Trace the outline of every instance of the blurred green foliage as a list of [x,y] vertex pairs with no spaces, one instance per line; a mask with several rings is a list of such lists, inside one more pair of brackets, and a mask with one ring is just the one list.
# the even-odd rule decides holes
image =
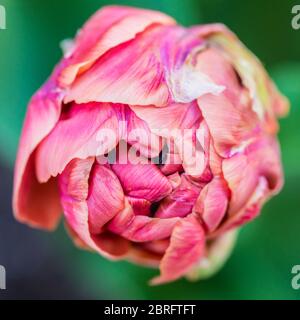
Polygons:
[[[300,179],[300,131],[299,127],[300,111],[300,30],[296,31],[291,28],[291,9],[295,1],[249,0],[245,1],[231,0],[187,0],[183,1],[167,0],[153,1],[145,0],[114,1],[114,3],[161,10],[171,15],[184,25],[213,22],[222,22],[229,26],[242,40],[263,62],[280,88],[291,100],[292,106],[289,117],[282,120],[280,137],[286,178],[286,183],[282,193],[266,205],[260,218],[243,228],[240,234],[237,246],[231,258],[221,272],[211,279],[195,283],[190,283],[184,280],[158,287],[149,287],[146,282],[157,272],[122,262],[112,263],[94,254],[75,249],[61,227],[56,234],[62,246],[53,240],[53,245],[65,252],[66,264],[78,287],[88,286],[94,298],[173,299],[300,299],[300,291],[296,291],[291,288],[291,269],[293,265],[300,264],[299,234],[300,218],[299,183]],[[87,0],[1,0],[0,4],[5,5],[7,12],[7,31],[0,30],[0,155],[12,168],[27,102],[32,94],[44,81],[61,55],[58,43],[63,39],[71,37],[90,15],[103,5],[113,4],[109,1]]]

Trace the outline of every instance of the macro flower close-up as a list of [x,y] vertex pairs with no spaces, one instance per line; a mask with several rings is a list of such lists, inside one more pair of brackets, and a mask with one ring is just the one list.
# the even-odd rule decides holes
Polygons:
[[159,274],[151,280],[151,284],[160,284],[173,281],[183,277],[193,280],[210,277],[225,263],[234,245],[238,228],[256,218],[265,202],[282,189],[284,179],[281,162],[281,154],[277,136],[279,129],[278,118],[285,116],[289,108],[288,100],[280,93],[260,62],[227,27],[221,24],[210,24],[182,27],[172,18],[160,12],[121,6],[108,6],[97,11],[78,32],[74,39],[62,41],[64,55],[45,84],[38,90],[29,103],[18,150],[14,180],[13,206],[16,219],[34,227],[53,231],[63,217],[66,229],[77,246],[94,251],[111,260],[124,260],[159,269]]
[[258,313],[253,305],[259,300],[278,300],[271,309],[282,308],[280,300],[299,300],[300,286],[299,228],[300,130],[300,3],[294,1],[226,0],[124,0],[115,2],[107,0],[1,0],[0,5],[0,275],[0,300],[95,300],[96,312],[101,317],[178,316],[198,319],[214,311],[230,316],[240,300],[247,300],[247,310]]

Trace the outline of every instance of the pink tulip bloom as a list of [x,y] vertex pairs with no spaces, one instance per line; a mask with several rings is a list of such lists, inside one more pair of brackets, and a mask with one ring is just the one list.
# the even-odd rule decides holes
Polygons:
[[[257,216],[266,200],[281,190],[283,177],[277,136],[278,128],[277,118],[286,114],[289,103],[278,91],[261,64],[225,26],[218,24],[195,26],[185,29],[163,13],[126,7],[110,6],[99,10],[79,31],[74,41],[65,42],[65,54],[49,79],[33,97],[29,105],[20,142],[15,169],[13,206],[16,219],[34,227],[52,230],[56,227],[63,213],[67,229],[77,245],[95,251],[112,260],[125,259],[140,264],[160,268],[160,275],[152,280],[153,285],[168,282],[184,276],[193,279],[209,276],[221,266],[232,249],[236,229]],[[107,161],[111,153],[116,154],[112,161]]]

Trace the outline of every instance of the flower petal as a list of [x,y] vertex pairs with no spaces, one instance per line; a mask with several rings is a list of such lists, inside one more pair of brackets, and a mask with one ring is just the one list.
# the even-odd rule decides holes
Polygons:
[[224,87],[223,94],[231,101],[233,101],[233,104],[238,104],[240,99],[240,92],[244,89],[241,85],[237,74],[233,66],[223,53],[219,51],[215,48],[210,48],[200,52],[197,57],[197,62],[196,67],[198,71],[206,75],[215,81],[215,82]]
[[158,108],[154,106],[147,106],[143,107],[130,105],[130,107],[138,117],[146,122],[151,130],[161,136],[168,138],[174,129],[186,129],[190,128],[202,118],[201,113],[198,107],[197,103],[193,102],[192,103],[182,104],[177,103],[171,104],[166,107]]
[[135,215],[150,215],[151,213],[150,208],[151,210],[151,202],[145,199],[137,198],[128,196],[127,199],[133,210]]
[[124,210],[114,218],[108,225],[108,230],[114,233],[118,234],[127,239],[136,242],[144,242],[164,239],[170,236],[175,225],[179,221],[178,218],[164,219],[158,219],[140,215],[136,216],[132,210]]
[[73,104],[67,116],[59,121],[56,126],[41,144],[38,148],[36,156],[37,170],[37,177],[40,182],[44,182],[48,180],[50,176],[55,176],[63,171],[65,167],[72,159],[77,158],[84,159],[90,156],[94,156],[103,154],[114,148],[118,142],[118,121],[117,114],[118,106],[113,107],[111,104],[89,103],[90,104],[80,105]]
[[167,86],[162,80],[164,76],[163,66],[157,57],[156,49],[162,35],[162,31],[160,26],[153,26],[140,34],[133,40],[129,41],[114,48],[109,51],[104,55],[92,66],[90,70],[79,77],[75,81],[72,85],[66,97],[65,102],[75,101],[78,103],[83,103],[89,101],[95,101],[142,105],[157,104],[166,104],[170,98]]
[[151,284],[156,285],[176,280],[185,274],[203,257],[205,248],[205,234],[201,226],[195,217],[189,216],[179,221],[175,227],[172,234],[169,246],[160,264],[160,269],[161,275],[151,280]]
[[193,210],[195,212],[202,218],[205,224],[210,232],[215,230],[221,222],[227,210],[228,204],[229,193],[225,182],[219,177],[214,177],[214,179],[205,186],[202,190],[197,200]]
[[254,218],[259,212],[259,210],[265,199],[271,195],[277,193],[281,188],[283,183],[282,178],[282,170],[280,162],[280,158],[278,144],[274,138],[270,137],[258,137],[257,140],[248,146],[243,153],[236,154],[232,158],[223,160],[223,167],[224,177],[231,191],[231,199],[229,207],[229,217],[225,225],[222,229],[231,225],[237,226],[237,225]]
[[252,109],[257,115],[259,119],[265,122],[266,128],[270,133],[276,132],[278,127],[275,114],[281,115],[287,112],[289,107],[287,99],[280,94],[268,75],[262,64],[238,39],[234,34],[225,29],[225,32],[217,32],[209,36],[209,40],[210,46],[214,46],[218,48],[218,50],[228,57],[238,73],[244,86],[248,89],[252,100]]
[[144,243],[143,246],[146,250],[150,250],[152,252],[159,254],[164,254],[166,251],[170,243],[169,239],[165,239],[161,240],[157,240]]
[[118,177],[123,187],[125,194],[131,197],[143,199],[153,202],[159,201],[166,196],[172,191],[172,185],[168,180],[160,171],[154,164],[133,164],[129,163],[127,164],[113,164],[112,169]]
[[21,221],[40,228],[53,229],[57,225],[61,211],[56,183],[53,179],[46,184],[39,184],[36,177],[35,170],[35,149],[44,137],[50,132],[57,122],[60,116],[62,95],[59,92],[51,91],[51,83],[47,83],[32,99],[28,108],[23,128],[15,167],[13,205],[15,217]]
[[147,122],[138,117],[134,111],[127,106],[124,106],[124,120],[126,127],[126,133],[121,137],[126,141],[133,147],[141,153],[144,157],[149,158],[153,158],[158,156],[162,149],[163,144],[163,140],[161,136],[157,135],[153,132],[151,132],[150,128]]
[[91,101],[119,103],[134,105],[146,105],[165,106],[173,102],[191,102],[201,95],[208,93],[215,94],[221,92],[223,88],[212,82],[207,76],[196,70],[192,63],[193,59],[189,55],[193,55],[193,49],[203,45],[203,40],[190,34],[189,30],[178,26],[165,26],[152,24],[144,32],[137,34],[135,38],[109,50],[86,72],[77,78],[72,85],[65,98],[66,103],[73,101],[80,103]]
[[136,264],[146,266],[152,268],[158,268],[160,262],[161,256],[160,254],[157,254],[145,249],[141,246],[142,247],[137,246],[133,246],[130,251],[127,257],[126,258],[127,260]]
[[203,279],[207,279],[211,277],[215,274],[221,269],[228,259],[233,250],[236,242],[237,234],[237,229],[227,232],[226,232],[210,241],[206,249],[206,253],[204,257],[200,261],[187,275],[186,273],[186,278],[192,281]]
[[89,216],[89,224],[91,233],[96,234],[101,232],[103,225],[109,221],[118,213],[124,209],[124,194],[122,188],[118,179],[114,173],[108,168],[102,165],[95,164],[90,177],[89,184],[89,195],[87,199],[88,208]]
[[169,196],[163,199],[160,205],[155,214],[155,217],[164,219],[174,217],[184,217],[191,213],[193,207],[200,192],[201,187],[191,182],[185,174],[180,175],[181,180],[179,186],[176,187]]
[[[133,111],[142,119],[147,123],[151,131],[167,139],[167,143],[171,147],[170,154],[167,155],[165,166],[162,170],[166,172],[172,172],[173,165],[179,165],[174,168],[180,168],[181,163],[188,174],[196,176],[200,176],[208,165],[208,154],[207,145],[209,137],[207,129],[200,125],[202,116],[197,104],[194,100],[193,102],[184,104],[172,104],[166,107],[159,108],[152,106],[147,106],[142,108],[139,106],[130,106]],[[205,141],[202,145],[197,142],[197,129],[200,127],[198,134],[202,136]]]
[[232,153],[234,147],[239,147],[243,142],[251,137],[257,130],[257,119],[253,111],[243,104],[237,105],[233,105],[231,101],[223,94],[217,96],[209,94],[198,99],[198,103],[204,118],[208,126],[210,132],[213,139],[215,148],[220,155],[227,157]]
[[136,35],[144,30],[149,26],[153,24],[161,24],[172,25],[176,22],[170,17],[162,13],[149,10],[143,10],[134,8],[118,6],[107,6],[93,15],[83,27],[76,38],[74,45],[69,53],[70,57],[68,65],[62,72],[59,80],[62,85],[67,86],[73,83],[77,75],[82,73],[92,66],[97,59],[110,49],[115,47],[129,40],[133,39]]
[[124,257],[128,253],[129,247],[129,242],[117,236],[106,232],[98,235],[91,235],[89,227],[89,219],[87,199],[89,192],[89,179],[91,170],[94,163],[94,159],[93,157],[84,160],[76,159],[70,162],[59,177],[59,183],[61,194],[61,200],[64,211],[64,213],[69,225],[85,244],[94,250],[106,257],[112,259],[119,259]]

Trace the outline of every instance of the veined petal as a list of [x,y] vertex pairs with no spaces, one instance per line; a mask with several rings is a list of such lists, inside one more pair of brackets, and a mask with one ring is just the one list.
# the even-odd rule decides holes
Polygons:
[[191,213],[193,207],[200,192],[201,187],[193,183],[188,179],[186,175],[182,174],[180,177],[180,184],[173,190],[171,194],[162,201],[155,214],[155,217],[164,219],[174,217],[184,217]]
[[70,57],[68,62],[68,66],[63,70],[60,76],[60,83],[65,86],[70,85],[75,80],[76,76],[82,73],[92,66],[95,61],[110,49],[134,38],[139,33],[146,29],[150,25],[154,24],[171,25],[176,23],[171,17],[159,12],[119,6],[109,6],[100,10],[85,24],[76,37],[74,45],[69,53]]
[[56,181],[52,180],[45,184],[40,184],[36,178],[35,169],[35,150],[38,145],[49,133],[53,128],[57,122],[60,116],[62,95],[57,91],[52,90],[51,84],[46,84],[32,99],[28,108],[23,128],[16,162],[14,180],[13,205],[15,217],[19,220],[33,226],[48,229],[53,229],[57,224],[61,214],[61,210],[57,188]]
[[253,110],[257,115],[260,120],[266,120],[267,128],[265,128],[271,132],[276,132],[277,126],[275,114],[282,115],[288,111],[289,107],[287,99],[280,94],[261,63],[254,54],[251,53],[238,39],[235,35],[227,30],[226,32],[218,32],[209,36],[209,42],[211,46],[215,46],[229,58],[237,71],[245,87],[249,90],[252,101],[252,106]]
[[223,162],[223,167],[224,177],[227,182],[231,192],[230,212],[232,213],[237,212],[246,204],[251,195],[254,191],[257,185],[258,181],[258,173],[255,167],[252,166],[249,160],[245,154],[241,153],[236,155],[229,159],[225,159]]
[[188,272],[203,257],[205,248],[205,234],[201,226],[195,217],[189,216],[179,221],[175,227],[172,234],[169,246],[160,264],[160,269],[161,275],[151,280],[151,284],[156,285],[176,280]]
[[[174,168],[179,168],[181,164],[187,173],[194,176],[202,174],[208,163],[208,155],[207,144],[209,137],[207,130],[202,130],[204,127],[199,131],[199,133],[205,141],[202,147],[200,143],[197,143],[197,137],[196,130],[199,128],[202,116],[197,104],[194,100],[193,102],[184,104],[172,104],[166,107],[158,108],[153,106],[149,106],[141,108],[140,106],[130,106],[133,111],[142,119],[147,123],[151,130],[158,135],[162,136],[168,141],[168,145],[173,148],[168,156],[165,165],[179,165]],[[174,167],[165,166],[164,171],[167,172]]]
[[137,116],[135,112],[127,106],[124,106],[125,112],[124,117],[124,121],[126,121],[127,132],[124,134],[123,138],[133,147],[141,153],[144,157],[149,158],[153,158],[158,156],[162,149],[163,145],[163,138],[151,131],[149,126],[147,122],[143,119]]
[[203,45],[203,40],[190,34],[188,29],[177,26],[152,25],[147,28],[144,32],[137,34],[135,38],[111,49],[98,59],[96,63],[86,72],[77,78],[69,89],[65,99],[65,103],[73,101],[80,103],[91,101],[121,103],[133,105],[154,105],[159,107],[166,106],[173,102],[192,102],[197,97],[207,93],[219,94],[224,88],[211,81],[207,76],[196,70],[192,62],[193,60],[194,49]]
[[150,215],[151,202],[145,199],[137,198],[128,196],[127,198],[129,203],[131,206],[135,215]]
[[230,195],[225,182],[219,177],[214,177],[214,179],[205,186],[202,190],[199,196],[193,209],[193,212],[196,212],[203,220],[205,224],[210,232],[215,230],[221,222],[227,210],[228,204],[228,200]]
[[107,232],[96,235],[92,235],[90,232],[88,206],[87,199],[89,192],[89,179],[91,170],[94,163],[94,158],[92,157],[84,160],[76,159],[70,162],[59,177],[59,183],[61,194],[61,201],[64,211],[65,216],[69,224],[74,231],[87,246],[108,258],[113,259],[119,259],[124,257],[129,251],[129,243],[125,239],[121,239],[119,236],[108,233]]
[[102,165],[95,164],[89,182],[89,195],[87,200],[89,216],[89,224],[91,233],[96,234],[101,232],[103,225],[109,221],[119,212],[123,210],[125,205],[124,200],[124,194],[120,183],[118,179],[114,173],[108,168]]
[[180,156],[177,151],[174,143],[174,139],[171,139],[168,143],[167,141],[167,146],[168,150],[165,155],[165,160],[163,164],[160,168],[161,172],[165,175],[169,175],[174,174],[178,172],[183,172],[182,161]]
[[181,129],[186,129],[190,128],[201,119],[201,113],[198,107],[196,101],[191,103],[183,104],[175,103],[162,108],[158,108],[154,106],[147,106],[143,107],[130,105],[130,107],[139,118],[144,120],[152,131],[166,138],[167,138],[172,134],[172,130]]
[[83,103],[89,101],[97,101],[130,104],[147,105],[155,104],[160,105],[166,105],[170,99],[168,88],[164,81],[164,70],[157,53],[163,32],[163,28],[159,26],[152,26],[132,40],[118,46],[110,50],[104,55],[85,73],[79,77],[72,85],[65,99],[65,102],[75,101],[78,103]]
[[231,154],[233,148],[240,146],[243,142],[251,137],[257,130],[257,119],[253,111],[246,106],[242,105],[233,105],[231,101],[223,94],[217,96],[209,94],[198,99],[198,103],[204,118],[207,124],[213,140],[215,148],[220,155],[227,157]]
[[160,200],[169,194],[172,190],[172,185],[168,180],[160,171],[154,164],[134,164],[129,163],[125,164],[113,164],[112,169],[118,177],[121,183],[124,190],[125,194],[131,197],[143,199],[153,202]]
[[228,58],[215,48],[209,48],[200,52],[197,57],[196,69],[200,72],[206,75],[212,79],[224,88],[223,93],[231,102],[232,100],[234,105],[240,103],[241,90],[244,90],[240,83],[238,76]]
[[209,162],[209,147],[210,137],[206,123],[203,120],[201,123],[197,122],[194,128],[186,129],[181,130],[174,139],[176,148],[179,155],[182,161],[182,165],[186,174],[187,174],[196,178],[209,181],[211,179],[211,175],[210,170],[208,166]]
[[212,139],[210,139],[209,152],[209,167],[214,177],[215,176],[220,176],[222,173],[222,164],[223,158],[219,155],[214,146]]
[[[248,146],[243,153],[236,154],[232,158],[223,160],[223,167],[224,177],[231,191],[231,199],[229,207],[229,218],[226,225],[231,224],[233,220],[236,221],[250,220],[256,216],[263,201],[272,194],[276,193],[280,190],[283,183],[282,178],[283,175],[281,166],[278,145],[275,139],[271,137],[258,137],[257,140]],[[236,216],[240,217],[238,220]]]
[[115,147],[119,139],[118,124],[118,120],[116,111],[119,107],[108,104],[90,103],[83,105],[73,105],[66,118],[61,118],[53,130],[39,146],[36,154],[37,174],[38,179],[41,183],[47,181],[51,176],[55,176],[63,171],[65,167],[72,159],[77,158],[84,159],[90,156],[94,156],[101,155],[108,152]]
[[164,239],[170,236],[175,225],[179,220],[178,218],[163,219],[153,218],[145,216],[140,215],[136,216],[132,211],[128,210],[120,213],[109,223],[108,228],[111,232],[118,234],[127,239],[136,242],[144,242]]

